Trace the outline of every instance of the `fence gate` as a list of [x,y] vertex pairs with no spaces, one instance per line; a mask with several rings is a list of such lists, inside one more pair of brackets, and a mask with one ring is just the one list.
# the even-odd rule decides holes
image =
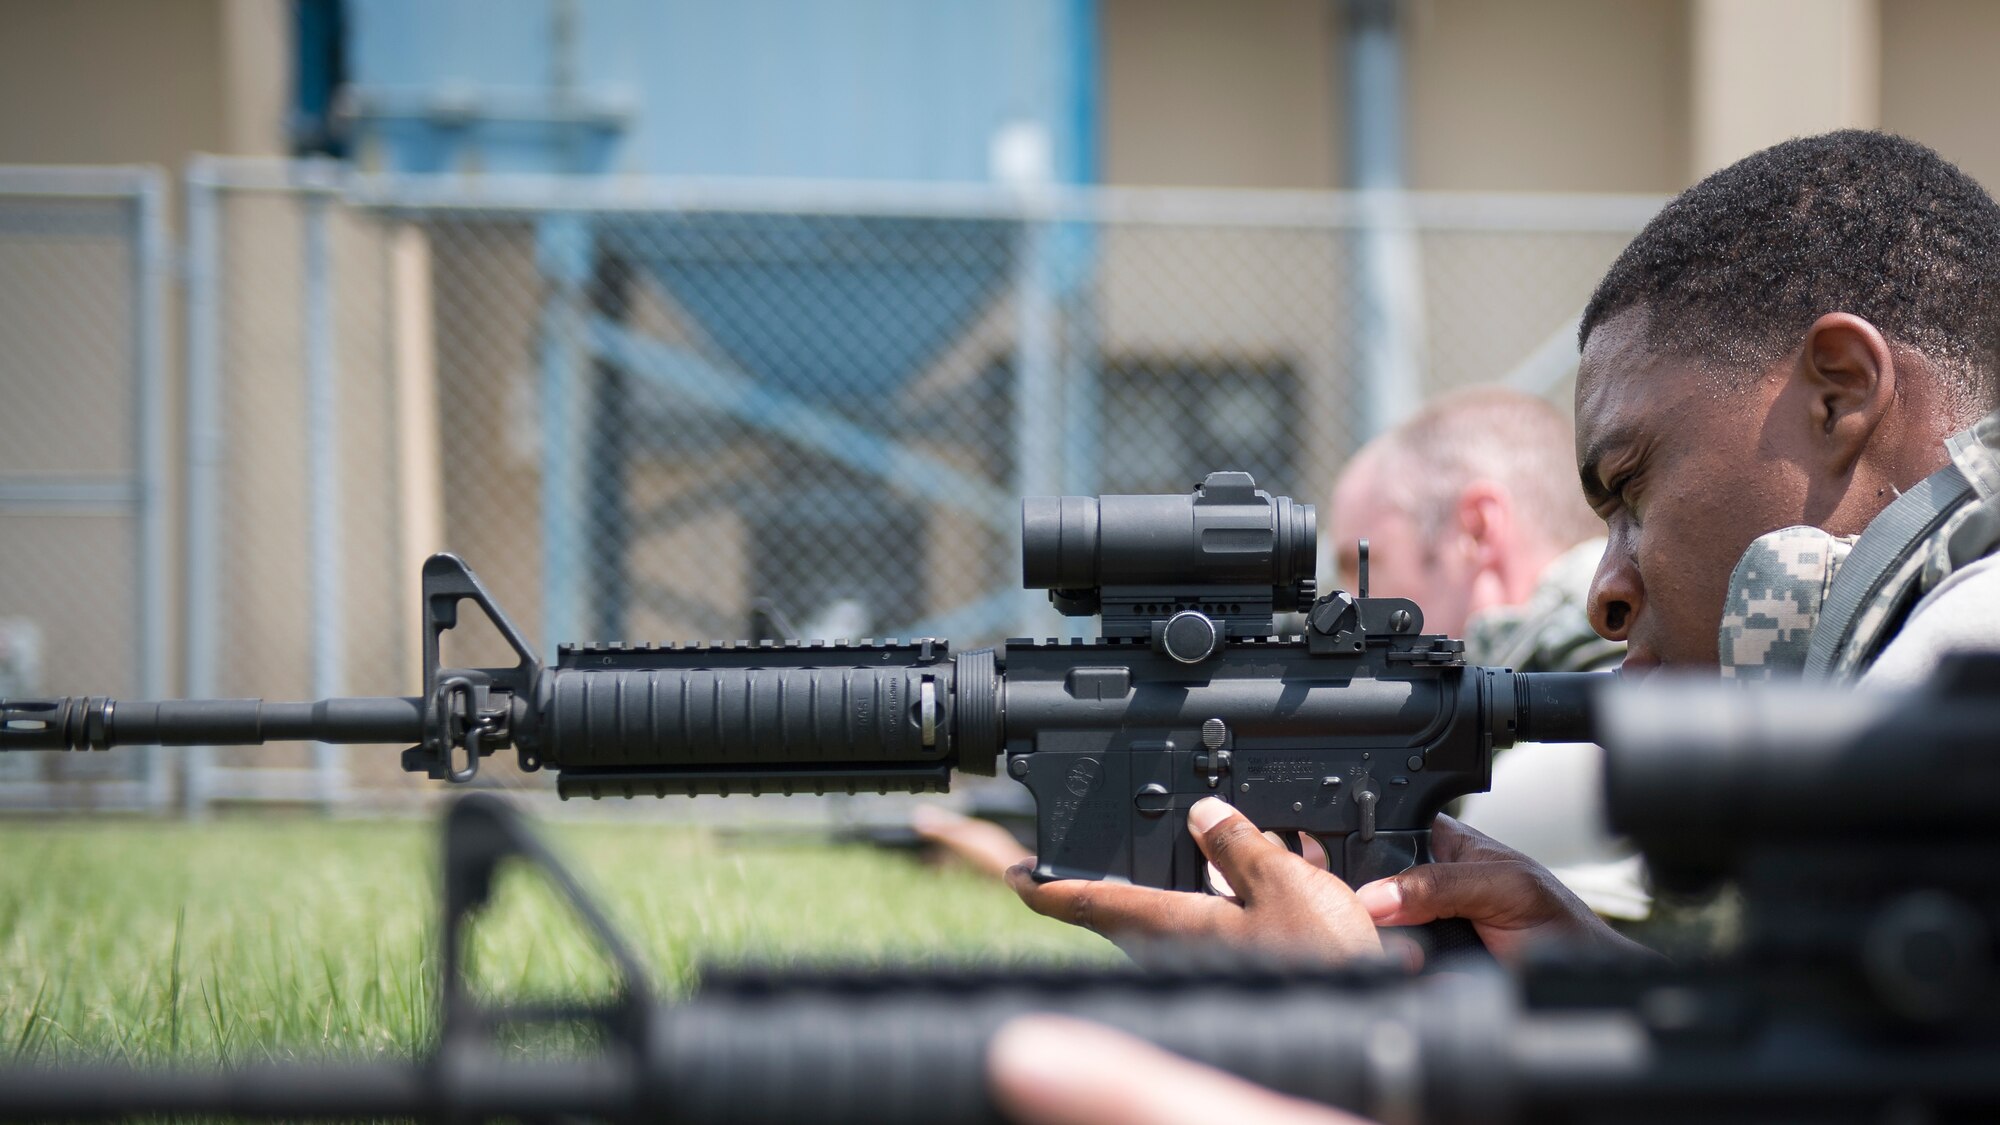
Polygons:
[[[164,176],[157,168],[0,168],[0,576],[0,697],[84,693],[156,699],[173,693],[166,621],[171,564],[166,486],[170,418],[164,400],[164,320],[168,265]],[[54,811],[81,809],[161,809],[172,797],[168,763],[157,748],[134,754],[11,755],[0,759],[0,807]]]

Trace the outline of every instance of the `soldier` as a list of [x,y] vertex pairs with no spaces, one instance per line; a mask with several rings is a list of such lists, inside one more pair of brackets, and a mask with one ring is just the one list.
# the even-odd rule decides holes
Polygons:
[[[1753,583],[1769,568],[1758,557],[1772,533],[1805,526],[1823,533],[1828,555],[1858,537],[1828,580],[1804,647],[1805,671],[1814,676],[1891,684],[1919,682],[1946,652],[2000,641],[2000,418],[1994,417],[2000,305],[2000,207],[1972,180],[1926,147],[1878,132],[1845,131],[1782,143],[1715,173],[1668,204],[1626,249],[1601,282],[1582,319],[1575,450],[1585,494],[1609,528],[1609,542],[1592,585],[1589,611],[1599,634],[1628,644],[1627,675],[1669,666],[1716,669],[1723,649],[1718,630],[1739,560]],[[1019,867],[1008,878],[1031,907],[1123,940],[1186,936],[1340,957],[1369,945],[1355,920],[1407,926],[1447,917],[1467,918],[1503,959],[1540,940],[1634,950],[1537,863],[1473,832],[1439,821],[1435,862],[1351,891],[1268,842],[1234,811],[1205,800],[1188,819],[1205,852],[1242,874],[1238,901],[1076,880],[1038,885]],[[1749,586],[1738,598],[1743,658],[1795,651],[1800,623],[1763,610],[1805,615],[1794,583],[1781,607],[1752,605]]]
[[1357,452],[1334,483],[1326,536],[1335,546],[1343,579],[1350,581],[1358,568],[1357,539],[1370,537],[1372,588],[1377,595],[1410,597],[1424,608],[1426,629],[1466,639],[1468,661],[1531,671],[1584,671],[1616,667],[1624,646],[1597,636],[1586,613],[1589,579],[1602,553],[1604,527],[1577,491],[1570,454],[1572,428],[1557,410],[1538,397],[1497,387],[1478,387],[1443,396]]
[[[1533,672],[1602,670],[1617,667],[1625,649],[1593,631],[1587,609],[1589,584],[1605,545],[1603,524],[1584,502],[1575,484],[1571,426],[1558,410],[1534,395],[1485,386],[1445,395],[1357,452],[1337,479],[1325,522],[1345,582],[1354,582],[1360,537],[1371,540],[1371,592],[1409,598],[1425,609],[1425,629],[1465,638],[1467,662]],[[1638,856],[1605,832],[1601,810],[1601,751],[1587,744],[1526,744],[1507,751],[1495,761],[1491,791],[1466,797],[1459,811],[1463,822],[1513,845],[1548,868],[1598,914],[1627,922],[1646,918],[1650,905]]]

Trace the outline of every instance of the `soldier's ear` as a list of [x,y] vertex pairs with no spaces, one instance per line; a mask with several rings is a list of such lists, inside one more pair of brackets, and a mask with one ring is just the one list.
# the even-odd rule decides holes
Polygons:
[[1825,467],[1840,474],[1851,471],[1882,423],[1895,398],[1897,374],[1892,351],[1880,331],[1867,320],[1849,313],[1831,313],[1820,316],[1805,333],[1792,376],[1806,393],[1799,397],[1808,412],[1807,423],[1817,440]]
[[1492,566],[1511,549],[1515,534],[1512,498],[1504,485],[1492,480],[1476,479],[1464,486],[1457,499],[1455,518],[1475,564],[1483,568]]

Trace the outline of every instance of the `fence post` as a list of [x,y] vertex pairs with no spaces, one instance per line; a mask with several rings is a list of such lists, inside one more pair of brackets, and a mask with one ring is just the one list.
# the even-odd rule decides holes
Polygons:
[[[1016,337],[1013,416],[1016,494],[1023,497],[1060,494],[1063,479],[1064,425],[1064,390],[1060,371],[1051,241],[1055,225],[1043,213],[1047,191],[1030,189],[1022,191],[1023,215],[1015,262]],[[1024,636],[1048,636],[1056,621],[1042,591],[1023,590],[1016,626]],[[1021,548],[1016,530],[1015,558]]]
[[[183,662],[186,693],[192,698],[213,698],[217,691],[219,478],[224,443],[220,413],[220,330],[218,216],[219,184],[211,156],[197,155],[190,159],[184,175],[186,218],[185,347],[186,351],[184,589]],[[195,818],[206,814],[214,755],[211,747],[192,747],[186,752],[182,797],[184,814]]]
[[1365,439],[1385,431],[1413,412],[1421,398],[1423,362],[1421,266],[1419,249],[1403,192],[1403,52],[1398,6],[1394,0],[1350,0],[1347,44],[1349,180],[1358,191],[1360,222],[1355,246],[1356,343],[1360,372]]
[[[139,508],[136,559],[137,629],[135,683],[144,698],[161,699],[171,694],[167,672],[170,658],[166,616],[169,599],[169,502],[165,494],[170,453],[165,403],[165,306],[170,248],[166,231],[164,174],[155,167],[142,170],[134,190],[133,316],[135,493]],[[151,812],[165,811],[171,800],[170,762],[162,747],[148,747],[143,762],[143,802]]]
[[584,545],[587,482],[584,478],[581,398],[585,388],[585,288],[593,259],[593,234],[586,216],[572,212],[559,212],[542,218],[536,228],[536,259],[546,285],[539,347],[542,485],[541,510],[543,570],[542,580],[544,657],[552,659],[556,644],[579,639],[576,631],[583,618],[581,553]]
[[[304,236],[301,322],[305,381],[309,533],[311,691],[318,700],[344,695],[345,644],[344,593],[342,558],[339,421],[331,234],[331,215],[337,183],[337,166],[331,160],[317,159],[302,163]],[[314,743],[312,757],[321,805],[332,810],[345,798],[344,749],[327,743]]]

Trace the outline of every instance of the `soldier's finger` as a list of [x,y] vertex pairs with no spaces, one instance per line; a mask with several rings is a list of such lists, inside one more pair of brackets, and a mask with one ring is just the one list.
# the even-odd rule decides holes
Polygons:
[[1205,1125],[1229,1121],[1253,1121],[1282,1125],[1362,1125],[1359,1119],[1333,1109],[1289,1098],[1169,1053],[1149,1043],[1097,1025],[1057,1016],[1026,1016],[1008,1022],[995,1036],[988,1050],[987,1071],[995,1098],[1010,1120],[1036,1125]]
[[1269,880],[1273,872],[1298,861],[1284,846],[1269,838],[1237,810],[1217,798],[1209,797],[1197,802],[1188,812],[1188,827],[1206,857],[1233,894],[1246,900],[1255,896],[1258,885]]
[[1301,855],[1308,865],[1322,871],[1327,870],[1329,866],[1329,857],[1325,847],[1317,837],[1307,833],[1300,833]]
[[1463,918],[1476,924],[1512,929],[1554,919],[1558,911],[1533,871],[1525,864],[1510,862],[1464,862],[1420,865],[1395,876],[1369,883],[1358,890],[1358,897],[1378,926],[1419,925],[1446,918]]
[[[1204,864],[1209,889],[1219,895],[1239,902],[1240,898],[1221,871],[1212,862]],[[1273,831],[1266,831],[1262,834],[1274,845],[1291,850],[1285,838]],[[1301,852],[1295,854],[1312,861],[1302,848]],[[1324,852],[1320,851],[1320,866],[1324,868]],[[1313,839],[1308,835],[1300,834],[1307,842]],[[1317,848],[1316,841],[1312,846]]]
[[1489,837],[1446,814],[1439,814],[1433,823],[1431,839],[1431,850],[1436,861],[1448,863],[1487,859],[1511,858],[1515,853],[1494,841]]
[[1227,913],[1241,911],[1234,903],[1208,896],[1104,881],[1069,879],[1038,883],[1026,864],[1012,866],[1005,875],[1009,885],[1030,908],[1043,915],[1086,928],[1113,940],[1131,938],[1165,941],[1205,937],[1216,932]]
[[949,854],[977,870],[989,875],[1001,875],[1011,866],[1032,858],[1007,829],[993,822],[966,816],[947,809],[929,805],[921,805],[912,811],[911,826],[919,838],[943,849]]

